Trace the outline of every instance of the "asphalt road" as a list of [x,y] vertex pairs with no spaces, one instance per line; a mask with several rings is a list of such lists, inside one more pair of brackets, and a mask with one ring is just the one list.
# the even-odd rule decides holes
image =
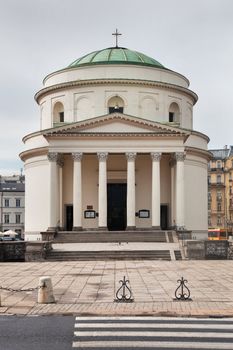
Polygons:
[[72,350],[72,342],[74,331],[74,322],[75,318],[70,316],[32,316],[34,317],[26,316],[0,316],[0,350],[20,350],[18,349],[27,350]]
[[233,350],[233,319],[219,319],[152,317],[89,317],[79,316],[75,317],[67,316],[0,316],[0,350],[71,350],[76,348],[78,350],[131,350],[135,349],[140,350],[154,349],[165,350]]

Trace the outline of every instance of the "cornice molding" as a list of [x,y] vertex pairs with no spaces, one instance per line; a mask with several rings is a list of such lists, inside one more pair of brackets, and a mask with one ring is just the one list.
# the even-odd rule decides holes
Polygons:
[[[114,121],[120,121],[127,122],[134,125],[138,126],[142,126],[153,133],[161,132],[161,134],[172,133],[186,135],[190,135],[190,131],[177,127],[172,126],[158,122],[137,117],[125,114],[118,113],[106,114],[108,115],[99,116],[81,121],[70,123],[65,125],[50,129],[44,130],[43,135],[45,136],[53,134],[80,133],[86,133],[82,130],[95,126],[102,125],[107,122]],[[154,129],[158,129],[155,132]],[[90,133],[95,133],[94,131]],[[99,132],[104,134],[104,132]],[[78,131],[81,130],[81,132]],[[115,134],[115,132],[112,133]],[[137,134],[137,132],[134,133]]]
[[136,80],[130,79],[89,79],[87,80],[83,80],[67,82],[53,85],[42,89],[38,91],[35,95],[35,99],[38,104],[41,98],[53,92],[58,91],[65,89],[70,89],[76,87],[88,86],[109,85],[131,85],[136,86],[155,87],[159,87],[159,88],[172,90],[177,92],[181,92],[187,95],[193,99],[193,104],[197,103],[198,98],[197,94],[190,89],[173,84],[165,83],[157,81],[144,80],[134,79]]
[[40,156],[49,154],[48,153],[48,147],[38,147],[40,148],[36,148],[24,151],[19,154],[19,158],[20,157],[22,161],[26,161],[28,158]]
[[169,137],[176,138],[182,138],[182,139],[186,137],[187,136],[181,133],[159,133],[161,132],[156,133],[150,132],[152,133],[128,133],[130,132],[124,133],[80,133],[76,132],[78,133],[71,133],[49,134],[45,135],[45,137],[50,139],[57,138],[93,138],[122,138],[132,137],[130,138],[136,137],[134,138],[142,137],[147,138],[162,137],[171,138]]
[[185,147],[186,156],[190,154],[193,155],[200,156],[206,158],[208,161],[211,160],[212,156],[211,152],[206,150],[200,149],[193,147]]
[[[25,161],[30,158],[45,155],[47,156],[49,148],[50,147],[39,147],[41,148],[36,148],[22,152],[19,155],[22,161]],[[193,147],[185,147],[186,158],[186,160],[188,155],[193,155],[198,156],[203,158],[204,157],[208,162],[212,157],[212,156],[211,152],[206,150],[200,149]],[[151,152],[145,153],[140,153],[140,152],[137,154],[148,154]],[[174,153],[172,151],[168,153],[170,154],[172,154]],[[164,154],[167,152],[161,152]],[[172,159],[173,157],[173,155],[172,155]]]
[[[106,122],[113,120],[121,120],[125,122],[133,123],[134,125],[146,127],[146,129],[151,130],[155,128],[161,130],[160,134],[167,134],[167,130],[171,135],[172,133],[185,136],[187,138],[191,134],[191,130],[188,130],[181,128],[162,123],[141,118],[134,116],[118,113],[106,114],[108,115],[99,116],[87,119],[83,121],[79,121],[70,123],[57,127],[46,129],[29,134],[24,136],[23,140],[24,144],[30,138],[42,135],[43,136],[49,136],[57,134],[72,134],[77,135],[86,134],[83,131],[79,132],[70,132],[68,131],[77,128],[83,130],[83,129],[97,125],[101,125]],[[113,133],[93,133],[94,134],[100,134],[104,135],[111,134]],[[136,135],[142,134],[140,132],[138,133],[132,133]],[[158,134],[158,132],[152,132],[150,133]],[[127,133],[118,133],[121,134],[127,135]],[[112,134],[118,134],[117,132]]]

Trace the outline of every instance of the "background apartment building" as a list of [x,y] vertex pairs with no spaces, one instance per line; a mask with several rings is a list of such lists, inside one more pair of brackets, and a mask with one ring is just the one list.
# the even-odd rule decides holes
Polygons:
[[5,232],[3,231],[12,230],[18,233],[22,237],[24,233],[24,223],[25,201],[25,181],[24,176],[20,175],[14,175],[12,176],[0,176],[0,231]]
[[212,160],[209,162],[208,181],[208,227],[227,227],[232,230],[233,224],[233,146],[228,147],[226,146],[222,149],[210,150],[213,156]]

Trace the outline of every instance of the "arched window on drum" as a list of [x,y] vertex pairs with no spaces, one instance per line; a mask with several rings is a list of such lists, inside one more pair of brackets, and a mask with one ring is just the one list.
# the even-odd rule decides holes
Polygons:
[[180,109],[177,103],[173,102],[173,104],[172,102],[169,108],[169,122],[174,123],[180,123]]
[[117,112],[118,113],[123,113],[124,111],[124,102],[122,98],[116,95],[109,99],[108,104],[108,110],[109,114]]
[[64,121],[64,107],[62,103],[60,102],[56,102],[53,108],[53,122],[54,124],[59,123],[63,123]]

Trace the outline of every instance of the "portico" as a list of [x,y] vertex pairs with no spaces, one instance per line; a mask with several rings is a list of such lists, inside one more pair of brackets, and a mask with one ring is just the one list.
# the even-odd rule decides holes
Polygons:
[[[113,170],[108,169],[108,158],[114,158],[114,154],[106,152],[98,152],[94,154],[90,154],[81,152],[74,152],[71,154],[49,152],[48,156],[50,171],[50,176],[53,180],[50,187],[50,201],[49,230],[55,230],[59,225],[61,229],[66,229],[66,219],[64,209],[65,203],[62,201],[63,195],[58,198],[57,193],[64,193],[63,185],[67,181],[59,170],[64,164],[64,159],[68,157],[72,159],[73,176],[72,191],[73,219],[73,231],[79,231],[88,228],[88,221],[93,219],[85,217],[85,211],[89,208],[94,211],[96,227],[90,227],[102,230],[108,230],[108,208],[107,187],[108,183],[125,183],[127,189],[126,214],[126,230],[133,230],[140,228],[161,229],[161,174],[160,164],[163,152],[140,153],[139,155],[135,152],[126,152],[116,156],[126,159],[126,171],[122,171],[119,177],[119,170],[115,170],[115,179]],[[170,180],[175,186],[175,202],[171,200],[172,196],[171,191],[168,194],[169,201],[167,202],[169,213],[167,228],[175,225],[179,227],[183,227],[184,207],[184,163],[185,155],[181,152],[165,154],[165,162],[171,164],[170,159],[176,159],[176,163],[171,168],[169,165],[169,172],[168,176]],[[91,204],[85,206],[82,199],[86,192],[82,179],[89,177],[82,165],[84,158],[96,157],[98,164],[98,181],[94,195],[98,196],[98,207]],[[151,177],[150,183],[145,183],[145,189],[149,188],[150,200],[147,199],[147,207],[140,205],[140,193],[137,189],[137,181],[142,183],[145,181],[135,174],[140,171],[140,162],[137,166],[137,156],[142,159],[145,158],[150,161]],[[139,224],[141,218],[137,217],[140,210],[148,210],[148,218],[142,220],[147,221],[145,227],[136,224],[136,219]],[[176,216],[172,222],[171,213],[176,213]],[[61,206],[63,211],[58,211]]]

